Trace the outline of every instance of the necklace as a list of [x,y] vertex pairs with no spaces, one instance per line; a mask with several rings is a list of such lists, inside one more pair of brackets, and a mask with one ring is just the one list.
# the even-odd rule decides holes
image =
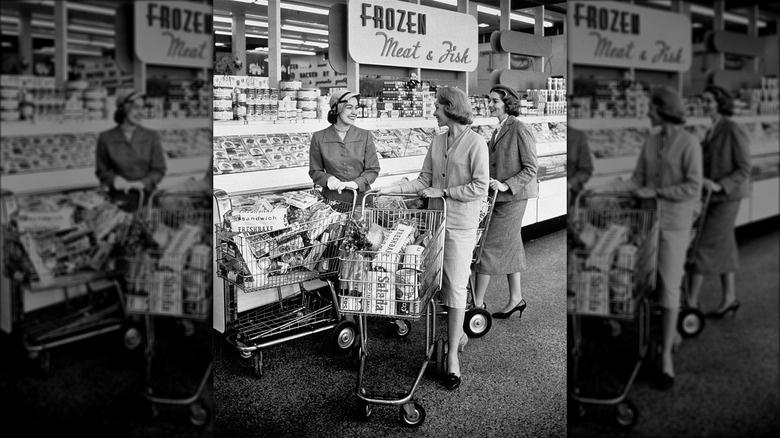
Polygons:
[[341,130],[337,128],[335,124],[333,126],[336,131],[342,133],[346,133],[349,129],[349,127],[348,126],[346,130]]

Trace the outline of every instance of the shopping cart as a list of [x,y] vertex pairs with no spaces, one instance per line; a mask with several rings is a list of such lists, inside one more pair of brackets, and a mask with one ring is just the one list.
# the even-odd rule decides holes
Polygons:
[[[659,206],[655,199],[638,199],[629,195],[615,194],[595,194],[583,192],[579,194],[569,219],[572,227],[570,237],[575,237],[569,249],[567,297],[571,339],[570,396],[569,406],[576,419],[585,415],[585,404],[614,406],[617,423],[627,427],[633,426],[638,418],[638,411],[627,397],[649,350],[650,338],[650,306],[649,295],[654,291],[656,279],[659,224]],[[599,351],[598,340],[589,340],[592,352],[586,358],[582,332],[583,318],[610,320],[636,325],[636,345],[617,345],[616,339],[610,339],[614,344]],[[628,376],[617,385],[618,389],[614,390],[614,379],[622,373],[615,372],[616,364],[631,361]],[[585,365],[592,371],[590,388],[585,389],[580,381],[581,369]]]
[[[352,189],[353,202],[326,201],[316,187],[304,192],[318,199],[321,210],[329,213],[297,220],[282,228],[267,232],[247,233],[233,230],[226,224],[216,225],[218,276],[223,279],[227,312],[226,341],[238,351],[242,358],[252,359],[253,370],[260,377],[263,372],[263,349],[285,342],[332,329],[331,343],[338,352],[348,351],[353,347],[357,338],[355,323],[343,318],[338,306],[334,282],[337,278],[339,264],[338,253],[346,227],[354,212],[357,193]],[[248,310],[237,309],[237,292],[256,295],[264,304]],[[307,290],[305,283],[314,280],[326,281],[331,294],[323,293],[322,289]]]
[[678,317],[678,332],[684,337],[688,338],[696,336],[702,332],[705,326],[705,317],[703,313],[700,309],[690,306],[690,274],[694,258],[698,250],[701,238],[701,230],[703,229],[712,194],[710,190],[705,187],[702,192],[702,196],[697,206],[694,216],[694,221],[692,226],[690,243],[686,253],[685,268],[686,275],[684,276],[681,287],[682,292],[681,299],[680,313]]
[[[363,200],[363,217],[366,224],[379,223],[386,229],[392,230],[378,251],[344,248],[341,257],[339,304],[342,313],[356,315],[361,338],[358,347],[359,367],[356,392],[359,406],[358,414],[363,418],[368,418],[372,413],[372,405],[400,405],[400,420],[404,426],[419,427],[425,420],[425,411],[421,404],[414,401],[414,394],[430,362],[434,362],[437,372],[443,375],[444,363],[444,340],[436,337],[436,317],[434,296],[441,288],[445,230],[446,203],[443,210],[387,209],[365,206],[366,199],[377,194],[370,191]],[[425,346],[423,363],[408,393],[392,394],[368,391],[364,386],[364,375],[366,360],[370,353],[368,338],[368,317],[414,320],[424,317],[426,322]],[[422,252],[399,252],[403,241],[411,241],[415,234],[419,235],[417,240],[422,248]]]
[[78,216],[71,226],[51,228],[50,223],[69,223],[62,217],[55,217],[58,212],[23,215],[19,209],[19,199],[6,191],[3,201],[3,229],[6,275],[10,284],[10,304],[12,316],[11,332],[19,341],[26,352],[28,359],[36,361],[41,372],[45,375],[50,374],[51,362],[50,350],[59,346],[121,330],[124,320],[120,285],[111,255],[125,235],[133,216],[108,202],[89,210],[81,209],[65,214]]
[[[187,362],[170,371],[172,360],[160,365],[160,344],[165,344],[166,339],[157,339],[156,319],[180,322],[184,327],[185,336],[195,336],[194,323],[201,323],[205,327],[210,327],[212,285],[212,211],[208,201],[204,204],[199,195],[157,191],[150,196],[143,222],[153,237],[148,247],[126,253],[124,274],[125,292],[125,314],[139,316],[143,319],[146,342],[145,352],[146,366],[146,388],[145,397],[149,403],[151,416],[158,416],[158,405],[189,406],[189,421],[198,427],[207,424],[210,417],[210,409],[203,399],[203,392],[212,370],[211,351],[207,348],[197,355],[197,345],[184,346],[178,339],[168,343],[171,350],[180,350],[179,355],[187,358]],[[207,356],[205,371],[200,375],[193,391],[157,391],[156,386],[172,387],[171,383],[186,374],[181,368],[192,369],[192,362]],[[156,385],[155,370],[166,369],[164,384]]]
[[476,274],[473,269],[480,259],[483,247],[483,241],[488,231],[498,191],[490,190],[483,200],[480,211],[480,219],[477,231],[477,241],[473,252],[472,265],[472,269],[468,284],[467,307],[464,322],[464,331],[470,338],[478,338],[487,334],[492,326],[492,315],[484,308],[478,308],[474,307],[474,301],[473,292],[476,287]]

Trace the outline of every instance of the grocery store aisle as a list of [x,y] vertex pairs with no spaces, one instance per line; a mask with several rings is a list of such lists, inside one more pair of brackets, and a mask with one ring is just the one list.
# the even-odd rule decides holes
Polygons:
[[[738,229],[738,238],[742,268],[737,274],[738,297],[742,305],[735,319],[707,320],[704,330],[695,338],[685,340],[676,356],[677,382],[669,392],[659,392],[651,387],[646,373],[641,373],[628,395],[640,414],[637,423],[631,430],[617,426],[612,408],[590,406],[582,419],[569,422],[569,437],[775,437],[780,433],[780,369],[780,338],[778,256],[780,252],[779,217],[775,218]],[[591,341],[600,346],[637,342],[628,329],[620,338],[612,338],[596,325],[591,325]],[[707,278],[701,304],[705,311],[716,308],[720,300],[720,286],[718,278]]]
[[[494,320],[492,329],[484,338],[470,340],[462,357],[463,385],[455,391],[447,391],[434,375],[424,377],[415,395],[426,411],[426,420],[419,428],[410,430],[400,426],[398,406],[375,406],[371,417],[363,422],[356,415],[356,395],[357,371],[348,355],[335,354],[329,348],[330,331],[267,348],[264,353],[264,375],[256,377],[248,360],[242,359],[215,333],[215,362],[214,395],[217,410],[214,428],[216,436],[247,437],[316,437],[339,436],[362,437],[392,436],[439,437],[473,437],[564,436],[566,432],[565,269],[566,234],[559,224],[556,229],[543,231],[535,237],[524,231],[529,268],[523,279],[524,297],[529,304],[522,319]],[[364,386],[368,389],[407,393],[423,361],[425,321],[414,321],[409,337],[399,339],[385,329],[388,319],[370,318],[369,345],[371,355],[367,364]],[[492,310],[498,309],[508,298],[506,278],[494,279],[486,301]],[[444,315],[437,319],[437,331],[443,333]]]

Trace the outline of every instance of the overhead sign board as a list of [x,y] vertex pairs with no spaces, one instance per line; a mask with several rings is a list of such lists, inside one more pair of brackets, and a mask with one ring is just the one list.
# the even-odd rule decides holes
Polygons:
[[139,1],[134,3],[135,8],[134,21],[134,46],[137,57],[146,64],[161,65],[169,65],[182,67],[207,68],[213,66],[213,20],[212,7],[206,4],[181,1]]
[[691,26],[690,19],[684,15],[667,12],[610,1],[569,1],[568,27],[569,34],[567,52],[569,60],[573,63],[617,67],[672,71],[685,71],[690,68],[692,57]]
[[427,69],[457,71],[476,71],[478,60],[478,28],[476,18],[470,15],[393,0],[375,0],[371,1],[349,0],[348,7],[348,52],[357,63]]

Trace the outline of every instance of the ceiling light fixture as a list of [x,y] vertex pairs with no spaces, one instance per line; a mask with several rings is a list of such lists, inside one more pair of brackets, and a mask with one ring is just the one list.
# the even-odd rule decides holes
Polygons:
[[[490,7],[481,5],[477,5],[477,10],[482,13],[496,16],[500,16],[501,14],[500,10],[495,8]],[[535,24],[535,18],[528,17],[515,13],[511,13],[510,16],[511,20],[522,22],[530,24]],[[544,27],[551,27],[555,25],[552,22],[545,20],[543,22]]]
[[327,30],[316,29],[303,27],[284,24],[281,27],[281,29],[290,31],[306,33],[321,35],[325,36],[329,35]]

